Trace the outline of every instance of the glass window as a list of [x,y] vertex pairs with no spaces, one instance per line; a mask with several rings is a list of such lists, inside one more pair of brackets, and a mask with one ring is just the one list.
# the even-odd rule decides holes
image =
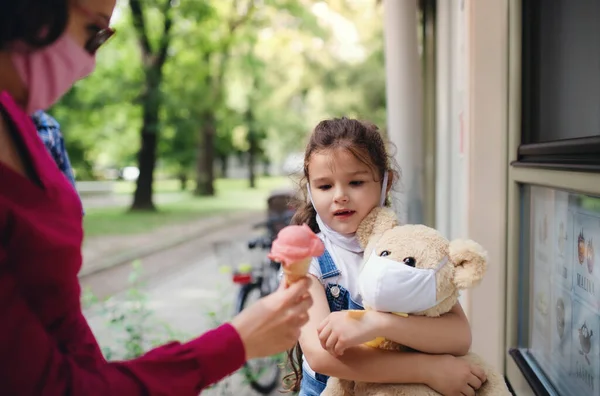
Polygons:
[[538,3],[525,14],[524,25],[529,41],[524,48],[524,56],[530,59],[528,80],[522,82],[532,91],[529,99],[534,101],[530,117],[535,118],[525,143],[535,143],[594,136],[600,136],[600,23],[600,2],[588,0],[557,0],[540,2],[530,0],[526,3]]
[[600,170],[600,23],[600,1],[588,0],[522,0],[522,134],[517,161],[512,165],[559,169],[596,171]]
[[600,198],[537,186],[524,186],[522,237],[520,293],[519,297],[520,315],[519,343],[521,355],[547,390],[552,390],[561,395],[600,395],[600,263],[595,256],[600,250]]

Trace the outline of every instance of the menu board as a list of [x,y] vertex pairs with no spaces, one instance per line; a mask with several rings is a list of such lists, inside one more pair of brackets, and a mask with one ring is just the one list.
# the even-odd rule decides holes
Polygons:
[[540,187],[530,187],[530,279],[530,337],[528,351],[556,389],[562,395],[600,395],[600,266],[596,266],[597,245],[600,241],[600,198]]

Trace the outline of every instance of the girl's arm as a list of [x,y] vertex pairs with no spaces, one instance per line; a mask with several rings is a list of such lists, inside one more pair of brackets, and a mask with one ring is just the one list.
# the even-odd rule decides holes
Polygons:
[[360,315],[352,317],[344,311],[330,313],[319,325],[318,332],[321,346],[335,356],[341,356],[346,349],[363,344],[378,337],[382,337],[422,352],[434,354],[449,354],[457,356],[462,356],[468,353],[471,345],[471,330],[467,318],[458,302],[451,311],[439,317],[433,317],[416,316],[402,317],[392,314],[368,310],[360,313]]
[[332,355],[322,347],[318,335],[318,326],[330,313],[323,287],[317,279],[311,276],[312,285],[309,290],[313,300],[313,305],[309,311],[309,322],[302,328],[300,342],[305,358],[312,369],[322,374],[350,380],[381,383],[424,383],[443,394],[460,394],[467,386],[477,390],[485,379],[485,375],[479,367],[471,365],[465,361],[448,355],[440,356],[417,353],[400,353],[381,350],[364,346],[349,347],[342,356],[337,357]]
[[380,316],[378,321],[380,324],[377,336],[381,336],[398,343],[419,351],[435,354],[451,354],[457,356],[462,356],[467,354],[471,346],[472,338],[471,329],[467,318],[459,302],[457,302],[450,312],[436,318],[421,316],[400,317],[396,315],[376,312],[368,312]]

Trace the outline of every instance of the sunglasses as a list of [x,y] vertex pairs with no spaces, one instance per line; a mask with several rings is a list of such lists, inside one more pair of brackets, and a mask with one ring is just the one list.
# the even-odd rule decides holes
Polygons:
[[107,22],[102,21],[100,17],[89,10],[78,2],[76,2],[75,6],[78,11],[85,15],[91,20],[93,20],[97,25],[98,30],[95,33],[85,44],[85,50],[93,56],[101,46],[105,43],[116,33],[115,29],[110,27]]

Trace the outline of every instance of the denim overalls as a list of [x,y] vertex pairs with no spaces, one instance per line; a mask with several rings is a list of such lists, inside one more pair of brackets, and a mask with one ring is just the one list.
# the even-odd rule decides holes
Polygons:
[[[326,249],[324,254],[318,258],[321,274],[321,280],[324,285],[327,298],[330,310],[332,312],[350,309],[364,309],[361,305],[353,301],[348,291],[344,288],[335,283],[326,280],[341,276],[341,272],[337,267],[328,251]],[[316,378],[314,377],[303,368],[303,376],[299,396],[318,396],[324,391],[328,377],[320,373],[316,373]]]

